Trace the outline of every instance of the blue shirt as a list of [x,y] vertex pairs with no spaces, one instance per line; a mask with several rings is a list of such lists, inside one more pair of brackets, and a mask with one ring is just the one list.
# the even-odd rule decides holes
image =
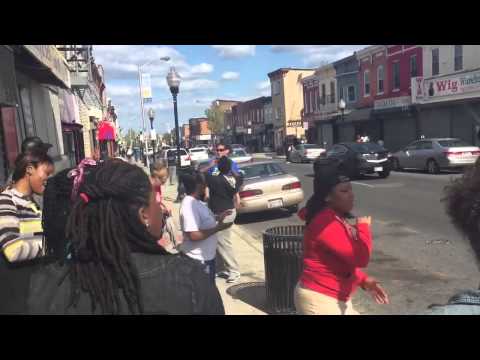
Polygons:
[[[217,165],[215,165],[215,166],[209,169],[208,173],[211,175],[216,176],[220,174],[219,170]],[[232,160],[232,169],[235,173],[239,174],[240,172],[240,170],[237,163],[236,162]]]

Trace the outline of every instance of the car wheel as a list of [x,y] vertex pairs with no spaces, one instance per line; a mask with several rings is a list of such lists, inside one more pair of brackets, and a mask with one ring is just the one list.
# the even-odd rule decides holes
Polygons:
[[288,211],[293,214],[298,212],[298,204],[296,205],[294,205],[287,208]]
[[389,174],[390,176],[390,171],[388,170],[386,170],[378,173],[380,178],[385,179],[383,178],[388,178]]
[[440,171],[440,169],[436,161],[432,159],[430,159],[427,163],[426,167],[429,174],[438,174]]
[[392,158],[392,167],[394,171],[401,171],[402,169],[400,165],[399,160],[396,158]]

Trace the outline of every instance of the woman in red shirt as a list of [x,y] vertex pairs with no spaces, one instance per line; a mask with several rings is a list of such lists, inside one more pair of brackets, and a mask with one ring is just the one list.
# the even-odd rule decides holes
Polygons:
[[338,171],[338,167],[334,161],[329,159],[321,159],[316,170],[314,182],[314,193],[307,203],[306,207],[299,212],[299,217],[306,221],[306,227],[304,235],[304,249],[303,272],[295,290],[295,305],[298,313],[306,315],[359,315],[352,307],[351,296],[359,286],[370,293],[378,304],[389,304],[388,296],[376,280],[368,276],[360,270],[368,265],[372,248],[372,237],[370,227],[371,217],[357,217],[355,225],[350,225],[347,221],[353,208],[354,197],[350,180]]

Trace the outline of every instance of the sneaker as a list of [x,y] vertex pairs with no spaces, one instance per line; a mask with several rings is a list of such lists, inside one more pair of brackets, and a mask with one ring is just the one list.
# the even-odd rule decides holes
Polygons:
[[228,278],[227,281],[227,283],[233,283],[237,282],[240,278],[240,273],[231,273]]
[[216,277],[221,278],[225,278],[225,279],[229,278],[230,275],[229,272],[226,271],[216,272]]

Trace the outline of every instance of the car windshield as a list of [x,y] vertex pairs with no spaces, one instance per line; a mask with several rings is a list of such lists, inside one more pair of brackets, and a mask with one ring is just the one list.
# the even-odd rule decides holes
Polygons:
[[[177,156],[177,150],[169,150],[167,154],[168,158],[169,157]],[[180,154],[181,156],[186,155],[187,155],[186,151],[184,150],[180,150]]]
[[276,175],[285,174],[285,171],[281,167],[281,166],[275,163],[269,163],[265,164],[260,164],[252,165],[244,167],[240,170],[244,176],[245,179],[259,178],[263,177],[267,177]]
[[320,149],[320,146],[319,145],[311,144],[305,144],[302,146],[306,149]]
[[235,149],[232,154],[231,157],[241,157],[248,156],[247,153],[243,150],[239,149]]
[[351,147],[355,152],[362,153],[380,152],[384,152],[385,150],[384,148],[379,145],[375,143],[356,143],[351,145]]
[[203,148],[198,148],[200,149],[190,149],[191,154],[192,153],[204,152],[207,150]]
[[462,140],[458,139],[452,139],[448,140],[440,140],[437,142],[441,145],[440,146],[448,148],[455,147],[466,147],[473,146],[468,143]]

